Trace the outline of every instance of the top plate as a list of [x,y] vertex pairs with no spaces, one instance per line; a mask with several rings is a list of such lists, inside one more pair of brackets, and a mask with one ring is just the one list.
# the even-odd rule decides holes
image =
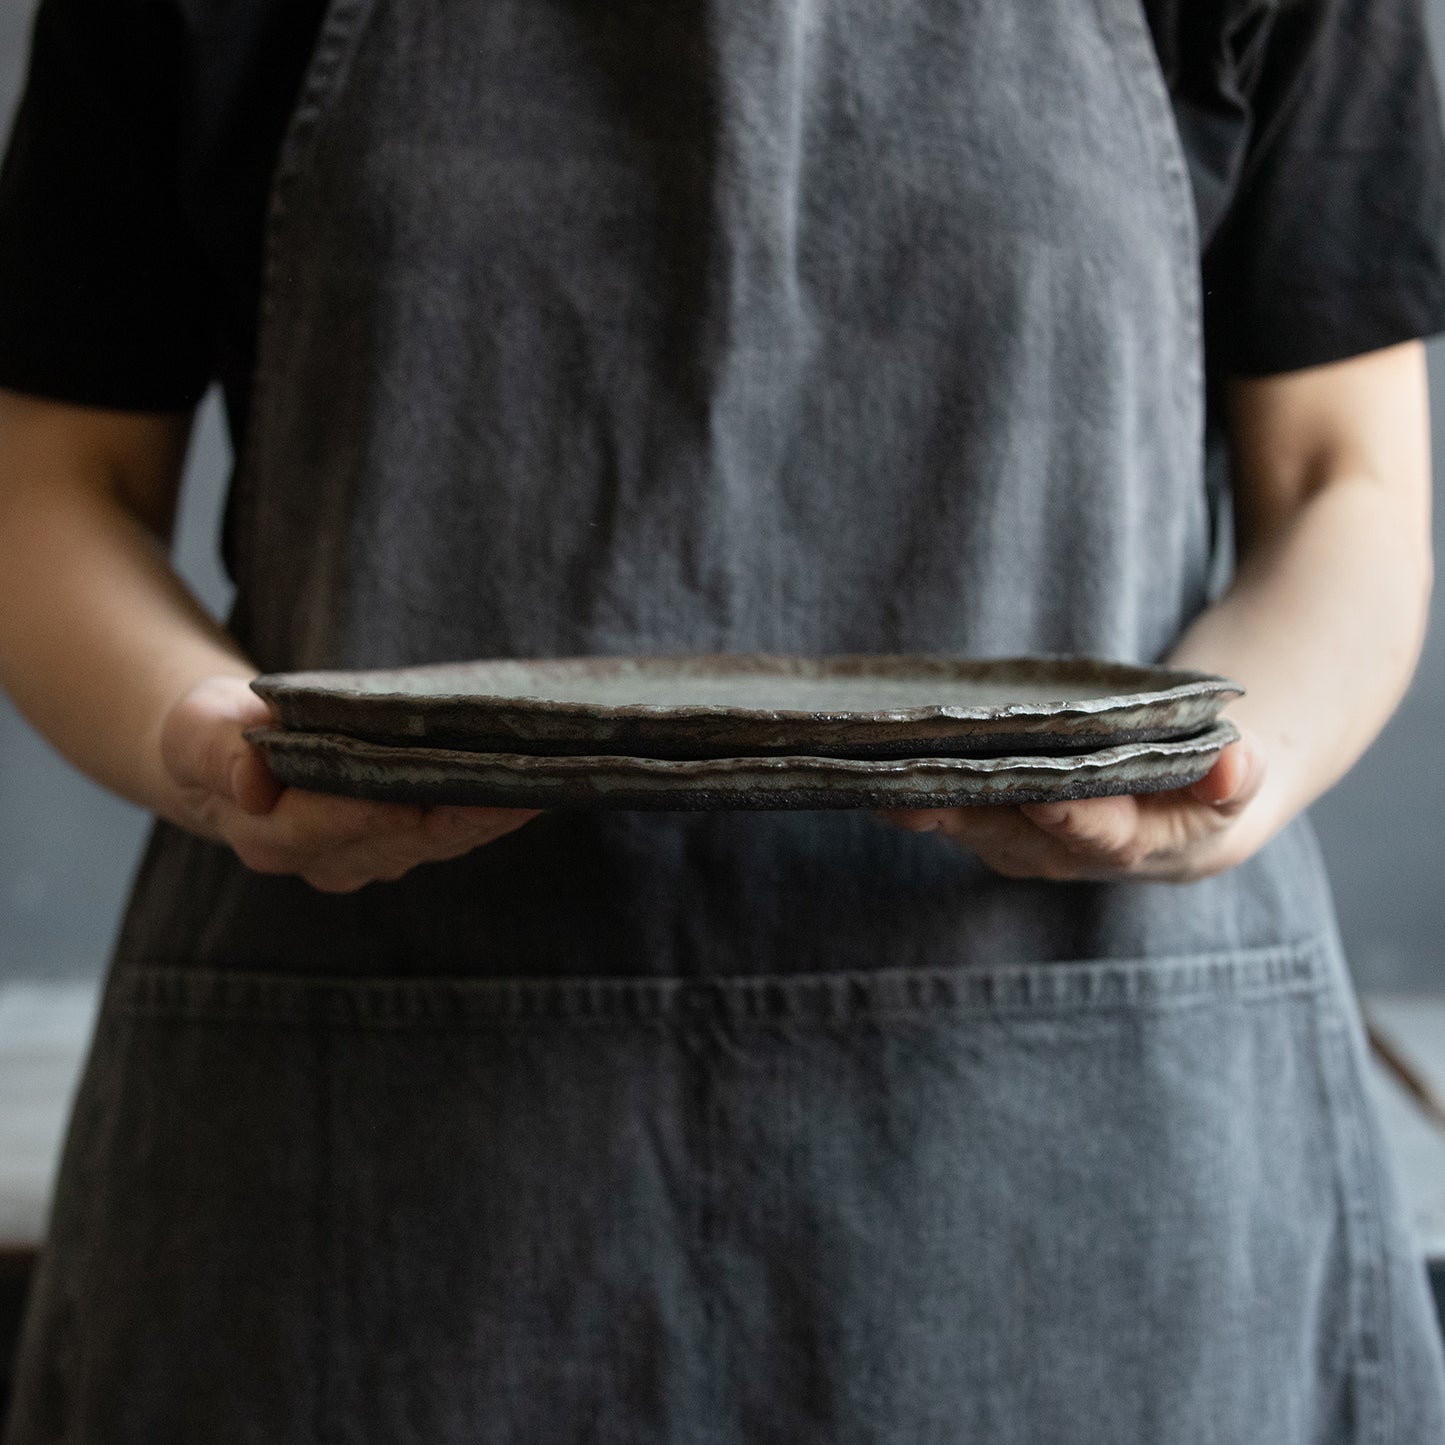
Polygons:
[[612,754],[675,759],[800,754],[823,757],[987,756],[1084,750],[1191,736],[1211,726],[1223,705],[1243,692],[1236,684],[1207,674],[1074,657],[968,659],[937,654],[798,657],[762,653],[473,661],[387,670],[277,673],[257,678],[251,686],[273,705],[284,727],[349,735],[369,741],[521,753]]

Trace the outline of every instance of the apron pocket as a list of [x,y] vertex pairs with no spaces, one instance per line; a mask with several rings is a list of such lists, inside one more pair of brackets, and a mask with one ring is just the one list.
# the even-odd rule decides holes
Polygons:
[[163,966],[113,971],[57,1194],[56,1310],[74,1300],[79,1355],[66,1391],[83,1439],[229,1439],[276,1442],[337,1436],[378,1442],[771,1441],[887,1442],[1350,1441],[1385,1311],[1374,1264],[1382,1224],[1358,1130],[1355,1066],[1337,1040],[1339,975],[1325,944],[1161,960],[723,978],[317,978]]
[[708,1099],[707,1176],[725,1388],[739,1440],[1142,1441],[1340,1445],[1378,1427],[1378,1336],[1388,1309],[1376,1267],[1390,1225],[1373,1202],[1372,1171],[1353,1139],[1362,1107],[1349,1059],[1337,1048],[1339,975],[1324,944],[1202,956],[832,979],[820,998],[800,986],[768,1020],[723,1013],[713,1024],[704,1087]]

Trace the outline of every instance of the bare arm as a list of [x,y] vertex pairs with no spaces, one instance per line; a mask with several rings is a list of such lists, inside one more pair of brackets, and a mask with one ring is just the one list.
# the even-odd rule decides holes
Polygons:
[[240,733],[270,714],[245,684],[257,670],[188,592],[169,565],[168,551],[191,414],[143,414],[80,407],[0,392],[0,682],[29,721],[69,760],[105,787],[195,832],[230,844],[247,864],[267,872],[294,873],[329,891],[348,891],[376,878],[397,877],[419,862],[458,855],[527,821],[532,812],[374,805],[279,788]]
[[1414,342],[1328,366],[1274,377],[1233,381],[1230,402],[1238,565],[1230,592],[1182,636],[1170,659],[1182,666],[1235,671],[1250,691],[1231,714],[1258,733],[1269,754],[1269,772],[1249,832],[1272,832],[1338,781],[1375,738],[1398,704],[1415,670],[1423,643],[1432,581],[1429,409],[1424,347]]
[[101,784],[145,807],[175,818],[182,807],[160,761],[159,730],[166,710],[192,684],[211,674],[247,678],[256,674],[235,645],[207,616],[170,569],[167,552],[191,419],[190,413],[149,414],[105,411],[0,393],[0,678],[19,710],[70,760]]
[[1244,683],[1249,695],[1229,710],[1245,735],[1200,783],[1176,793],[997,809],[918,810],[887,815],[911,830],[944,832],[1006,875],[1057,878],[1142,877],[1186,881],[1222,871],[1247,857],[1344,774],[1377,735],[1407,687],[1421,650],[1431,585],[1429,421],[1423,344],[1412,342],[1326,366],[1231,383],[1229,399],[1238,553],[1237,572],[1227,594],[1186,629],[1168,660],[1179,665],[1225,674]]

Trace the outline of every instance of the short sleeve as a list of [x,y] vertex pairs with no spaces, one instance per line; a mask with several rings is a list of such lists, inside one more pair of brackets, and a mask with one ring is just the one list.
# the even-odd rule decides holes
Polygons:
[[35,19],[25,88],[0,172],[0,386],[86,405],[146,410],[180,409],[194,403],[206,389],[212,369],[213,333],[205,269],[182,219],[177,180],[177,37],[160,7],[137,0],[42,0]]
[[1280,0],[1250,91],[1253,116],[1243,168],[1231,205],[1203,261],[1211,366],[1225,372],[1259,375],[1317,365],[1445,330],[1445,137],[1421,0]]

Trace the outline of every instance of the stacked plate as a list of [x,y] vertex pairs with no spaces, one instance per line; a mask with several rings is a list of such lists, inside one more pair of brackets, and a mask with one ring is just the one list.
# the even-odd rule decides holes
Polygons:
[[1074,657],[967,659],[943,655],[794,657],[752,654],[493,660],[378,671],[282,673],[260,677],[252,684],[278,715],[278,725],[247,732],[283,783],[307,789],[385,800],[526,808],[761,809],[928,807],[1055,800],[1180,788],[1202,777],[1236,733],[1219,711],[1243,691],[1223,677]]

